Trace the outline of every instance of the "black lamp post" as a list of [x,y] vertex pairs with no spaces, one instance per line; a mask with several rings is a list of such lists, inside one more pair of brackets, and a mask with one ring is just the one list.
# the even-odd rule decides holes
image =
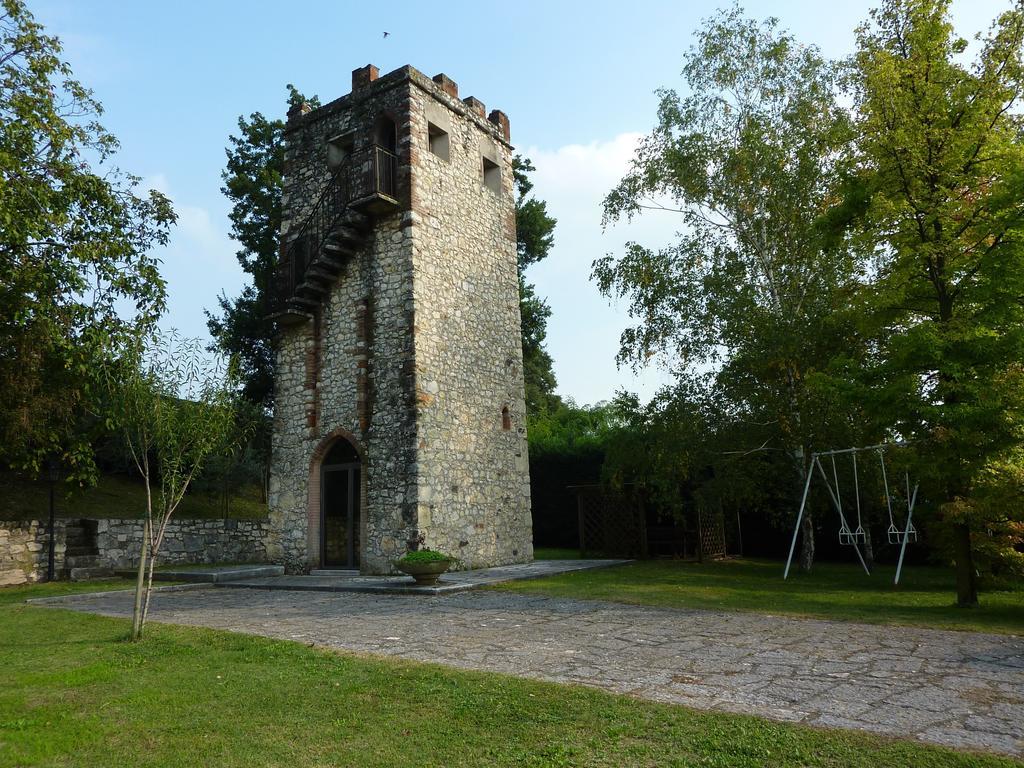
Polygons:
[[46,461],[46,469],[49,486],[49,513],[48,536],[48,552],[47,581],[53,582],[55,575],[55,538],[54,534],[55,524],[55,486],[60,477],[60,463],[52,457]]

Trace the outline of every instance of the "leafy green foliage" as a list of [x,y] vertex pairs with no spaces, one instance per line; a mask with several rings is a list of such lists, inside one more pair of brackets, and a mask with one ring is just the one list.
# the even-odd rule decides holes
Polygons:
[[239,433],[233,370],[226,368],[220,360],[208,358],[198,340],[181,338],[173,334],[155,335],[123,347],[116,363],[106,371],[108,396],[113,407],[112,426],[120,430],[137,471],[146,487],[145,532],[139,563],[139,576],[132,639],[139,639],[146,619],[152,586],[153,571],[168,524],[181,503],[193,479],[201,473],[206,463],[217,454],[230,452],[245,441],[245,435]]
[[[256,111],[247,118],[238,117],[238,134],[229,137],[226,168],[222,173],[223,186],[221,190],[232,203],[231,213],[232,237],[242,246],[235,255],[241,267],[253,280],[233,300],[223,295],[218,299],[220,314],[207,311],[207,324],[219,350],[237,361],[246,399],[269,411],[273,404],[274,353],[272,348],[273,324],[268,318],[269,294],[279,255],[281,222],[284,161],[284,120],[268,118]],[[289,83],[289,106],[307,103],[314,107],[320,106],[316,96],[308,99]]]
[[448,562],[452,559],[449,556],[433,550],[425,549],[419,549],[405,554],[398,562],[413,564],[420,563]]
[[531,501],[535,545],[573,546],[578,544],[578,521],[575,494],[567,486],[597,484],[601,479],[602,469],[610,443],[618,434],[617,412],[608,403],[599,403],[592,406],[579,406],[570,400],[560,403],[550,412],[531,414],[528,436],[529,447]]
[[[593,276],[604,295],[629,298],[629,311],[637,323],[622,334],[619,361],[639,368],[653,359],[676,373],[678,385],[660,394],[652,412],[634,414],[646,424],[639,434],[661,442],[640,453],[622,454],[641,482],[660,486],[662,495],[675,495],[681,480],[713,469],[710,476],[722,476],[727,456],[734,475],[750,467],[753,482],[757,465],[733,461],[738,456],[777,451],[776,469],[790,483],[789,503],[795,510],[811,451],[850,441],[851,421],[832,372],[863,353],[863,342],[854,333],[851,302],[861,274],[861,260],[851,238],[838,236],[822,223],[834,200],[833,190],[849,173],[850,120],[835,100],[838,73],[814,47],[800,45],[771,19],[760,23],[746,19],[735,6],[706,21],[684,61],[687,95],[661,90],[657,127],[640,145],[629,173],[605,199],[606,224],[653,209],[680,217],[679,241],[658,251],[630,242],[621,258],[609,255],[594,262]],[[813,559],[812,527],[805,528],[804,567]],[[687,445],[703,445],[703,456],[695,457]],[[631,463],[630,456],[645,456],[647,464]]]
[[533,184],[527,174],[536,170],[529,159],[517,155],[513,160],[513,170],[516,194],[517,257],[519,280],[521,325],[527,412],[531,415],[531,425],[536,417],[550,412],[558,407],[560,401],[555,392],[557,382],[553,370],[553,360],[544,346],[551,309],[544,299],[536,295],[535,285],[526,282],[525,271],[531,265],[547,257],[554,242],[555,219],[548,214],[546,203],[531,195]]
[[557,221],[548,214],[546,202],[531,195],[534,186],[528,174],[537,170],[529,159],[516,154],[513,160],[513,174],[516,191],[517,250],[519,271],[523,273],[527,267],[547,257],[554,242],[554,231]]
[[239,135],[230,135],[222,191],[232,202],[232,236],[242,245],[236,256],[245,273],[252,275],[252,283],[245,286],[238,297],[230,300],[225,294],[218,298],[220,315],[206,311],[208,328],[221,351],[237,357],[247,399],[268,409],[273,405],[273,324],[267,318],[267,298],[278,256],[281,209],[280,201],[284,160],[283,120],[269,120],[258,112],[238,120]]
[[175,217],[169,200],[156,191],[137,197],[138,179],[109,166],[118,141],[96,121],[103,109],[62,60],[59,40],[46,35],[20,0],[3,0],[0,10],[0,308],[0,460],[36,472],[47,454],[59,454],[71,478],[88,482],[96,474],[91,444],[103,405],[98,374],[112,347],[151,328],[164,307],[165,291],[151,247],[165,244]]
[[967,606],[976,602],[975,568],[1008,567],[1024,573],[1024,557],[1017,548],[1024,542],[1024,450],[1024,203],[1020,191],[1024,182],[1024,122],[1016,108],[1024,87],[1024,12],[1019,5],[997,18],[971,66],[962,61],[968,43],[953,33],[947,0],[886,0],[858,30],[858,48],[851,72],[858,118],[858,149],[864,188],[870,193],[859,231],[875,250],[874,275],[866,301],[878,346],[866,379],[874,391],[873,408],[918,446],[918,470],[925,483],[923,512],[933,511],[951,558],[957,562],[959,600]]

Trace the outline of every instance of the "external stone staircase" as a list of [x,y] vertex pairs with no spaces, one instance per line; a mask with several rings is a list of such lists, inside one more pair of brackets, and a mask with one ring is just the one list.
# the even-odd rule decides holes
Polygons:
[[304,322],[312,317],[329,294],[332,286],[346,263],[365,243],[374,223],[373,216],[390,213],[398,209],[401,203],[395,198],[397,161],[395,155],[372,144],[336,169],[295,236],[289,239],[275,275],[271,318],[284,324]]
[[294,240],[286,253],[279,276],[279,298],[278,313],[284,316],[308,317],[323,303],[346,262],[362,247],[372,226],[372,221],[368,215],[352,208],[346,208],[328,228],[322,239],[312,234],[302,234]]
[[65,543],[64,566],[65,574],[73,581],[108,577],[113,575],[112,569],[101,565],[97,540],[97,520],[80,519],[68,522],[65,529]]

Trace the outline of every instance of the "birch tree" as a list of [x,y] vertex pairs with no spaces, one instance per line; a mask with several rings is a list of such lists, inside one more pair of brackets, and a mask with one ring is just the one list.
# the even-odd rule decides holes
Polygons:
[[143,541],[140,548],[131,636],[132,641],[141,639],[149,608],[154,571],[169,523],[194,479],[212,457],[232,450],[242,439],[236,426],[236,390],[233,378],[221,359],[209,357],[198,339],[185,339],[173,334],[154,336],[123,352],[117,365],[108,370],[108,384],[112,409],[129,455],[145,486],[146,498]]
[[[746,19],[735,5],[705,22],[684,60],[685,94],[661,90],[656,129],[640,143],[629,172],[604,200],[605,224],[642,215],[677,216],[681,230],[675,243],[656,249],[632,241],[621,256],[609,255],[594,262],[592,275],[605,295],[626,298],[635,324],[622,334],[618,361],[639,367],[655,360],[689,383],[683,389],[704,388],[723,404],[719,411],[739,424],[746,440],[732,449],[781,451],[792,468],[793,516],[812,451],[835,441],[851,424],[824,383],[839,358],[858,355],[860,345],[848,307],[860,279],[860,261],[851,239],[831,236],[822,222],[849,167],[851,119],[835,102],[839,72],[813,47],[800,45],[772,19],[761,22]],[[814,552],[813,520],[805,517],[801,566],[810,569]]]

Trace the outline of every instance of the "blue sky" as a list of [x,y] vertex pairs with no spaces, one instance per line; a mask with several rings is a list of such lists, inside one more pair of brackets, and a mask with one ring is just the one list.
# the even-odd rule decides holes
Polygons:
[[[614,366],[619,334],[628,322],[624,307],[601,298],[589,280],[590,262],[633,238],[653,246],[670,241],[677,226],[670,214],[652,212],[635,223],[601,233],[600,200],[623,173],[637,139],[654,125],[657,87],[680,87],[681,57],[701,19],[725,3],[657,2],[332,2],[158,2],[83,0],[28,0],[37,19],[63,40],[67,61],[105,107],[104,124],[123,144],[116,163],[172,197],[180,217],[170,245],[160,253],[171,299],[165,324],[195,337],[207,335],[202,309],[215,306],[217,294],[236,295],[243,280],[229,235],[228,204],[219,191],[225,146],[240,114],[284,115],[287,82],[327,101],[349,92],[351,70],[371,62],[386,72],[408,63],[430,76],[443,71],[459,84],[461,96],[473,96],[510,116],[513,143],[537,165],[536,191],[559,221],[552,256],[532,268],[529,277],[553,307],[548,339],[561,394],[591,404],[626,388],[647,397],[668,377],[655,369],[635,374]],[[854,27],[866,17],[872,2],[757,1],[742,4],[752,17],[776,16],[801,39],[838,58],[852,52]],[[952,5],[957,30],[966,37],[986,28],[1008,0],[960,0]]]

